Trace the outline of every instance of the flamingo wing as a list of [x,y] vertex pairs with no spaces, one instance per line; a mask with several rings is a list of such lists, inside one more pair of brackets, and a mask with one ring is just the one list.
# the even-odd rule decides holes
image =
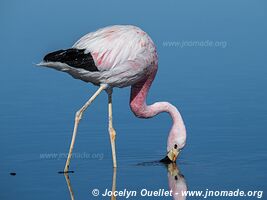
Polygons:
[[121,26],[118,25],[114,26],[106,27],[93,32],[89,33],[84,36],[75,43],[71,49],[61,50],[47,54],[39,65],[50,67],[61,71],[66,72],[75,78],[98,85],[105,83],[115,87],[124,87],[132,85],[141,79],[149,73],[151,66],[156,65],[155,61],[157,56],[155,47],[149,36],[139,28],[134,26]]

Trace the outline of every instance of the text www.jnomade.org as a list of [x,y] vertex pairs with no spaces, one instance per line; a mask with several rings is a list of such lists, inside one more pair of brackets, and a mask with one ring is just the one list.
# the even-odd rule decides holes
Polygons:
[[200,197],[205,199],[211,197],[254,197],[259,199],[263,197],[263,191],[246,191],[238,189],[234,190],[210,190],[208,189],[200,191],[201,190],[194,190],[188,191],[190,190],[184,191],[174,192],[171,190],[160,189],[156,190],[141,189],[140,191],[134,190],[126,190],[128,189],[114,191],[106,189],[105,190],[100,192],[100,190],[98,189],[93,189],[92,191],[92,195],[95,196],[119,196],[124,197],[127,199],[133,197],[149,197],[147,196],[154,197],[174,196],[195,197]]
[[[77,159],[92,159],[103,160],[104,156],[104,154],[102,153],[91,153],[83,152],[81,153],[74,153],[72,154],[72,158]],[[40,159],[67,159],[68,155],[68,153],[41,153],[40,155]]]

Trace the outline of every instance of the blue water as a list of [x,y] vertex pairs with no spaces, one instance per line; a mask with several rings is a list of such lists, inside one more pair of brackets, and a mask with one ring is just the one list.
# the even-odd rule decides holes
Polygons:
[[[86,33],[107,25],[118,24],[133,24],[139,26],[150,34],[158,48],[159,60],[159,70],[149,94],[148,103],[163,100],[170,101],[179,108],[185,121],[188,135],[187,145],[177,163],[180,173],[184,175],[184,179],[179,176],[178,181],[182,181],[189,190],[225,190],[264,191],[262,199],[267,199],[267,170],[267,94],[266,90],[267,80],[266,56],[267,44],[266,9],[267,5],[265,1],[232,1],[228,0],[217,2],[211,0],[203,1],[114,1],[60,1],[10,0],[0,2],[1,47],[0,106],[0,199],[71,199],[67,183],[63,174],[56,173],[63,169],[71,137],[75,113],[97,88],[74,79],[66,74],[49,69],[35,67],[34,64],[39,62],[47,52],[71,46],[80,37]],[[74,199],[110,199],[110,197],[93,197],[92,190],[98,188],[102,194],[105,189],[111,190],[112,182],[116,182],[116,190],[135,190],[139,192],[143,189],[153,190],[168,189],[168,174],[172,173],[163,165],[152,162],[165,156],[167,135],[172,122],[166,113],[145,121],[135,118],[129,108],[129,88],[114,90],[114,125],[117,131],[117,148],[118,168],[114,178],[107,125],[107,95],[103,92],[86,112],[80,125],[74,151],[78,157],[72,160],[70,169],[76,172],[69,175]],[[139,196],[130,199],[172,199],[172,197],[143,197]],[[214,45],[200,46],[202,41],[209,41]],[[235,197],[234,199],[257,199],[257,197]],[[226,197],[210,197],[207,199],[232,199]],[[203,199],[200,197],[189,197],[186,199]],[[178,43],[185,41],[185,46],[181,47]],[[48,154],[56,157],[43,157]]]

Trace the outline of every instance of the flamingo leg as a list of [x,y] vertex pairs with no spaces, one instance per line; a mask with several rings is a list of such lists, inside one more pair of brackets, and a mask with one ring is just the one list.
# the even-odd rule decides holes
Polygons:
[[115,142],[116,132],[113,126],[112,111],[112,88],[109,88],[107,92],[108,92],[108,104],[109,120],[109,131],[111,146],[112,151],[113,167],[116,168],[117,166],[116,157],[116,153]]
[[82,118],[83,113],[95,99],[103,90],[107,88],[107,86],[106,84],[102,84],[99,88],[94,94],[82,107],[82,108],[77,111],[75,117],[75,122],[73,132],[72,138],[68,155],[64,170],[64,173],[68,173],[70,162],[70,161],[72,154],[73,149],[76,137],[78,126],[79,123]]

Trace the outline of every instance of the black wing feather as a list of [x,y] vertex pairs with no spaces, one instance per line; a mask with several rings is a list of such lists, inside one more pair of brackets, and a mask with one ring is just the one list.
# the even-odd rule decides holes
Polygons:
[[79,49],[72,48],[64,50],[59,50],[48,54],[45,56],[43,60],[46,62],[59,62],[67,64],[72,67],[84,69],[88,71],[99,71],[95,64],[95,63],[91,54],[92,53],[85,53],[85,49]]

